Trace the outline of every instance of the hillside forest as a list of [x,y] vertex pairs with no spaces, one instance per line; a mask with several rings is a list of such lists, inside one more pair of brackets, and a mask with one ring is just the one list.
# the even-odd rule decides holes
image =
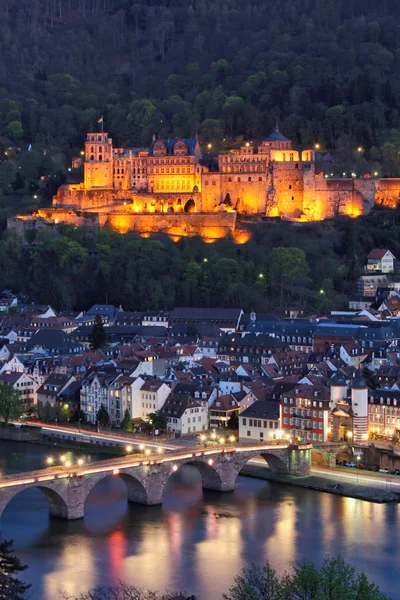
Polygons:
[[207,246],[197,239],[183,240],[176,244],[161,236],[146,240],[131,234],[124,236],[105,230],[94,234],[62,226],[57,237],[41,232],[31,246],[24,246],[5,230],[7,216],[48,205],[60,184],[81,179],[81,169],[71,169],[71,159],[81,152],[87,131],[98,129],[101,115],[115,145],[146,147],[154,134],[164,137],[197,135],[211,153],[239,145],[245,140],[256,144],[279,123],[280,130],[300,148],[319,145],[317,159],[320,170],[340,176],[351,170],[360,175],[376,172],[381,176],[400,176],[400,2],[394,0],[171,0],[0,0],[0,289],[9,288],[32,300],[51,302],[58,308],[83,308],[92,303],[106,301],[129,308],[170,307],[175,305],[234,306],[259,310],[281,310],[285,302],[316,306],[343,305],[370,248],[387,246],[400,257],[400,237],[397,230],[397,213],[376,212],[355,222],[338,219],[329,223],[297,226],[281,223],[255,225],[251,242],[237,247],[228,239]]

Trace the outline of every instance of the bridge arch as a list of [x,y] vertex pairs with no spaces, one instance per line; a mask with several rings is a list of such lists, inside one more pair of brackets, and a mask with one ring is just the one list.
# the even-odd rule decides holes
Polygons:
[[119,472],[117,473],[109,472],[97,474],[96,475],[85,478],[82,502],[85,504],[90,494],[97,484],[106,479],[109,478],[111,479],[117,477],[125,483],[127,490],[127,497],[128,501],[140,504],[148,504],[148,494],[145,485],[135,476],[125,472]]
[[191,459],[187,461],[178,463],[176,470],[171,470],[164,484],[163,489],[164,490],[167,483],[171,478],[174,475],[179,472],[182,466],[194,466],[200,474],[203,488],[212,490],[221,491],[222,487],[222,480],[220,474],[213,465],[215,461],[211,458],[207,460],[201,460]]
[[33,485],[17,487],[9,490],[4,494],[2,494],[0,502],[0,518],[1,518],[5,510],[12,500],[20,494],[29,489],[39,489],[47,499],[49,508],[49,514],[52,516],[68,519],[70,518],[70,513],[67,499],[59,492],[48,486],[41,484]]

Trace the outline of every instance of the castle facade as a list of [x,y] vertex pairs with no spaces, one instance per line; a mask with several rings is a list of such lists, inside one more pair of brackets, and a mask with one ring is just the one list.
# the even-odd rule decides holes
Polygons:
[[[395,207],[400,197],[400,179],[351,178],[327,179],[315,171],[315,151],[311,149],[299,151],[292,147],[292,142],[276,129],[256,147],[247,142],[240,148],[213,155],[203,153],[198,138],[153,139],[149,148],[114,148],[110,137],[104,132],[87,134],[84,155],[84,179],[82,183],[61,186],[53,200],[52,209],[40,210],[34,217],[53,223],[66,222],[99,226],[109,225],[123,232],[133,230],[153,232],[164,231],[176,236],[199,234],[208,237],[220,237],[236,228],[236,215],[254,215],[286,218],[290,220],[309,221],[319,220],[342,214],[356,216],[367,213],[376,202]],[[82,212],[87,220],[82,223]]]

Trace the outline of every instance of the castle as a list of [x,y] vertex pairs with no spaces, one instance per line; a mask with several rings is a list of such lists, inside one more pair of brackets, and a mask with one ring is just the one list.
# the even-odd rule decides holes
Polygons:
[[41,209],[30,218],[16,217],[9,225],[18,229],[18,218],[25,228],[36,226],[38,218],[42,224],[64,222],[96,227],[111,226],[124,233],[130,230],[146,233],[162,231],[174,237],[198,234],[211,241],[236,230],[237,240],[246,238],[238,234],[236,215],[254,215],[286,218],[290,220],[309,221],[319,220],[342,214],[356,216],[367,213],[376,202],[395,207],[400,196],[400,179],[350,178],[328,179],[317,173],[315,167],[315,150],[297,151],[276,125],[274,132],[256,147],[248,142],[239,148],[213,156],[203,154],[198,138],[153,139],[149,149],[129,148],[114,148],[108,132],[87,133],[84,155],[84,181],[79,184],[62,185],[53,199],[52,209]]

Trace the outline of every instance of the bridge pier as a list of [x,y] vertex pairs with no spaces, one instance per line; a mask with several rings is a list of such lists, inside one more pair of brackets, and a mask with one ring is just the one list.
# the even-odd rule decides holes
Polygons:
[[288,474],[295,476],[305,476],[310,474],[311,470],[311,447],[303,448],[300,446],[295,445],[291,445],[288,449]]

